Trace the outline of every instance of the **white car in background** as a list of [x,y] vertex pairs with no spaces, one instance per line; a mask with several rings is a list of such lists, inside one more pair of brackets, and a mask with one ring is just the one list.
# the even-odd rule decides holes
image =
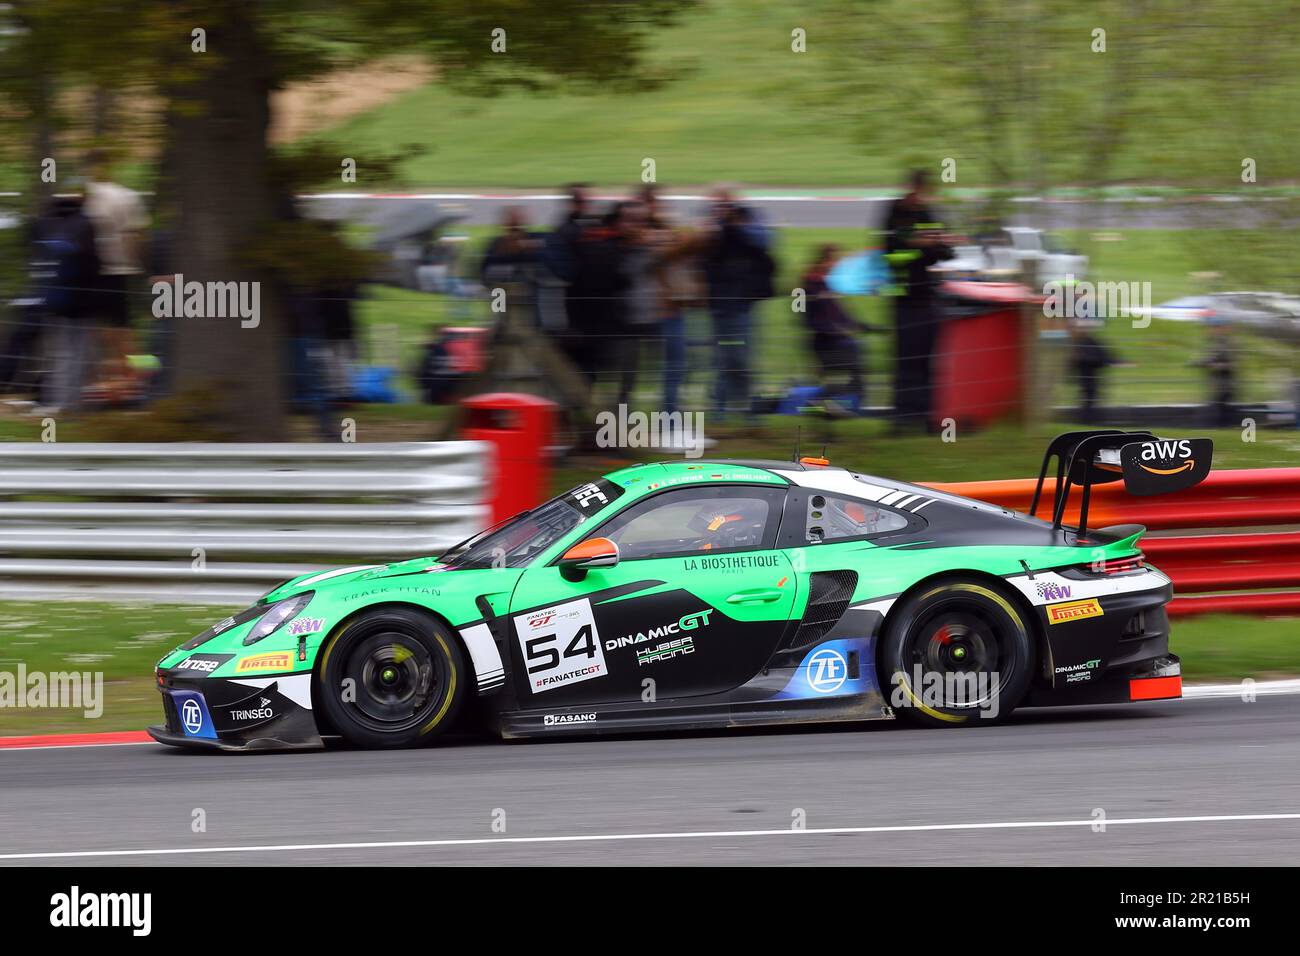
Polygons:
[[1041,230],[1029,227],[1011,226],[1000,229],[996,240],[979,245],[975,244],[956,246],[954,258],[941,263],[935,268],[951,277],[985,278],[994,276],[1007,277],[1027,274],[1035,286],[1040,287],[1049,282],[1065,280],[1069,276],[1079,279],[1086,277],[1089,263],[1088,257],[1054,249],[1049,236]]

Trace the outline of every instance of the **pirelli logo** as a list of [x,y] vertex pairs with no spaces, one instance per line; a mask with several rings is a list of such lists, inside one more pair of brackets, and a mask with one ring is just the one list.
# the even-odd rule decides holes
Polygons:
[[1048,605],[1046,609],[1049,623],[1055,624],[1104,615],[1098,599],[1088,599]]
[[236,672],[291,670],[293,665],[293,656],[291,652],[274,652],[246,658],[238,662],[235,668]]

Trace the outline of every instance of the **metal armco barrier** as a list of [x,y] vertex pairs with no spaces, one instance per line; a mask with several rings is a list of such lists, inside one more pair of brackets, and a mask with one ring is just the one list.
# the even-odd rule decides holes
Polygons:
[[347,564],[377,564],[434,554],[483,528],[488,518],[486,478],[492,448],[480,442],[346,444],[150,444],[0,443],[0,596],[12,599],[62,597],[220,604],[250,601],[280,581],[310,571]]
[[[1272,469],[1215,471],[1197,486],[1165,496],[1142,498],[1127,495],[1121,483],[1095,486],[1090,504],[1089,527],[1128,523],[1142,524],[1155,533],[1142,538],[1141,547],[1152,563],[1171,576],[1177,596],[1168,608],[1171,616],[1207,613],[1300,614],[1300,506],[1300,468]],[[935,488],[1022,511],[1029,509],[1035,484],[1031,478],[1006,481],[931,484]],[[1055,481],[1045,483],[1044,496],[1050,507]],[[1220,529],[1251,528],[1249,533],[1204,533]],[[1066,516],[1067,522],[1078,520],[1077,500]]]

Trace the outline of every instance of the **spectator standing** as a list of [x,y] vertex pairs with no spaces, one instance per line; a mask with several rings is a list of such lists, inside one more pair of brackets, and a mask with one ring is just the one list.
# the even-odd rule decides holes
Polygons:
[[1208,372],[1210,387],[1210,413],[1211,425],[1215,427],[1236,427],[1240,425],[1235,406],[1236,390],[1236,367],[1232,338],[1232,327],[1230,323],[1218,316],[1211,316],[1206,327],[1209,334],[1206,354],[1198,364]]
[[706,293],[700,268],[700,254],[703,248],[702,233],[677,228],[667,217],[659,200],[656,186],[648,185],[641,190],[641,198],[646,210],[647,233],[655,252],[653,265],[657,290],[658,333],[662,344],[663,388],[663,410],[670,414],[679,411],[679,394],[686,377],[687,365],[686,321],[688,312],[705,305]]
[[553,334],[560,335],[566,346],[572,346],[571,335],[573,320],[570,293],[577,274],[578,245],[584,232],[593,225],[588,195],[588,187],[584,184],[572,184],[565,188],[568,200],[564,215],[544,240],[539,254],[538,285],[538,317],[541,328]]
[[751,209],[736,203],[729,189],[719,188],[714,192],[709,242],[702,259],[716,344],[717,378],[714,393],[716,410],[724,417],[735,408],[747,424],[753,423],[751,357],[754,343],[753,310],[756,302],[773,294],[772,282],[775,266],[769,251],[770,235]]
[[628,250],[628,224],[637,215],[631,210],[637,203],[619,202],[597,224],[584,229],[576,244],[574,279],[569,289],[568,310],[570,322],[568,351],[589,382],[594,382],[599,373],[615,367],[622,357],[619,342],[626,326],[625,311],[630,277],[624,260]]
[[886,257],[893,268],[900,293],[894,300],[895,348],[894,393],[894,417],[896,430],[911,428],[934,428],[931,419],[932,364],[938,328],[937,281],[930,270],[931,266],[954,255],[949,238],[931,210],[928,173],[917,169],[910,175],[908,192],[890,205],[884,224]]
[[101,325],[100,338],[104,371],[109,379],[124,381],[129,375],[126,357],[130,348],[131,297],[144,266],[144,237],[149,225],[149,217],[139,196],[133,190],[112,181],[106,154],[96,149],[89,156],[90,180],[86,189],[85,213],[94,224],[100,267],[98,286],[100,293],[96,316]]
[[516,206],[509,206],[502,212],[501,227],[502,231],[490,241],[480,265],[480,282],[489,290],[514,286],[532,287],[535,281],[539,255],[543,244],[528,231],[526,218],[522,209]]
[[101,268],[93,223],[86,214],[84,190],[75,183],[72,194],[55,198],[50,217],[38,228],[39,256],[50,264],[45,285],[39,291],[44,301],[47,347],[50,355],[51,377],[43,396],[44,407],[37,410],[44,414],[78,410],[82,402],[82,392],[91,369],[96,349],[94,321],[99,302],[97,282]]
[[815,258],[801,280],[806,297],[806,320],[811,336],[812,351],[825,376],[847,375],[847,392],[835,392],[849,398],[855,410],[861,407],[864,389],[862,352],[854,335],[857,331],[874,331],[864,323],[855,319],[843,308],[838,295],[829,288],[826,280],[839,251],[834,244],[824,244],[819,247]]
[[1079,384],[1081,403],[1081,421],[1085,424],[1095,424],[1098,418],[1097,411],[1104,371],[1116,362],[1091,323],[1076,317],[1069,320],[1068,329],[1070,340],[1069,364],[1074,377]]
[[619,264],[625,278],[617,359],[620,376],[618,403],[630,405],[645,345],[655,342],[661,333],[661,286],[658,267],[661,245],[667,241],[663,225],[650,219],[648,207],[642,200],[624,204],[618,222]]

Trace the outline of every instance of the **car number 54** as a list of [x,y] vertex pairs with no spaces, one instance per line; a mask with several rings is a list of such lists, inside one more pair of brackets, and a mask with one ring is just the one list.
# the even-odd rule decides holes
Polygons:
[[533,693],[541,693],[572,684],[604,676],[608,673],[602,646],[589,599],[584,598],[552,607],[517,615],[513,621],[530,687]]

